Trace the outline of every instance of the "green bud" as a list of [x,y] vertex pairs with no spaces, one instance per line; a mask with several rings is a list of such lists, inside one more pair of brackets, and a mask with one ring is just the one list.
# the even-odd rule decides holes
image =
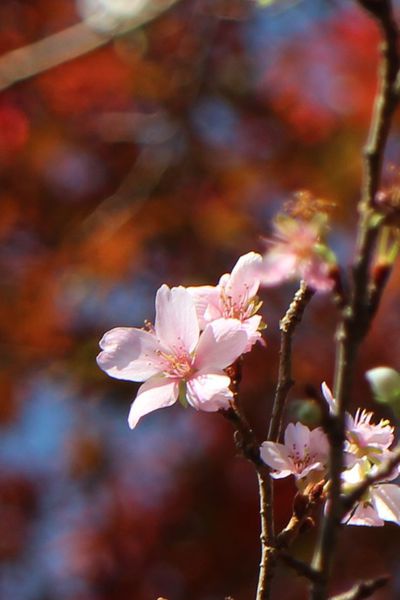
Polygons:
[[400,409],[400,374],[394,369],[387,367],[377,367],[366,372],[366,377],[373,391],[375,398],[378,402],[391,405],[394,410]]
[[295,400],[291,402],[289,406],[290,418],[291,420],[298,421],[307,426],[312,428],[320,425],[321,417],[321,410],[318,404],[314,400],[310,399],[304,399],[302,400]]

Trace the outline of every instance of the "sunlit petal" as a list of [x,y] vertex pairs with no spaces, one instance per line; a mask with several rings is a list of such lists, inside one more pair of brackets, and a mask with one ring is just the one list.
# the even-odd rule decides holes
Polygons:
[[372,502],[380,518],[386,521],[390,521],[400,525],[400,487],[393,484],[381,484],[373,487],[370,492]]
[[181,287],[170,288],[165,284],[157,290],[156,301],[156,314],[155,327],[156,333],[162,343],[171,349],[183,349],[189,352],[193,351],[198,341],[199,335],[199,325],[194,301],[191,295],[185,288]]
[[266,441],[261,444],[260,453],[262,459],[269,467],[281,473],[273,475],[277,478],[285,477],[289,475],[293,474],[293,464],[288,455],[287,448],[282,444],[270,441]]
[[100,342],[101,351],[97,358],[97,362],[100,368],[105,371],[108,375],[118,379],[134,381],[144,381],[155,374],[160,371],[159,362],[157,353],[158,343],[154,335],[141,329],[119,327],[108,331],[103,337]]
[[230,379],[224,372],[200,372],[194,377],[187,382],[187,399],[190,405],[198,410],[209,411],[216,411],[222,408],[228,408],[233,396],[232,392],[229,388],[230,383]]
[[[210,304],[214,307],[218,307],[219,291],[215,286],[193,286],[187,288],[194,301],[197,314],[199,321],[200,327],[204,329],[206,322],[210,319],[205,315]],[[221,310],[217,311],[217,318],[222,317]]]
[[248,336],[246,332],[243,328],[241,322],[235,319],[219,319],[207,325],[199,340],[195,362],[196,367],[201,371],[207,368],[216,369],[221,369],[225,368],[234,362],[244,351],[248,343]]
[[237,303],[244,303],[256,295],[259,287],[259,273],[262,260],[261,255],[254,252],[249,252],[239,258],[224,286],[226,293],[232,296],[233,300]]
[[141,417],[155,410],[170,406],[177,400],[179,391],[179,386],[178,382],[160,376],[156,376],[151,378],[140,387],[136,398],[131,407],[128,419],[129,425],[132,430],[135,427]]

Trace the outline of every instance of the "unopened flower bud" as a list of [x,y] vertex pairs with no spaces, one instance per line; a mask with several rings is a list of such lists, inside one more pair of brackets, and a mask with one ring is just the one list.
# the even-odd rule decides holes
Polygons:
[[394,369],[387,367],[377,367],[366,372],[366,376],[373,391],[376,399],[379,402],[387,404],[398,404],[400,401],[400,374]]
[[299,492],[295,495],[293,503],[293,514],[300,519],[303,517],[308,509],[309,505],[309,500],[308,496],[304,495]]
[[384,219],[385,224],[399,226],[400,224],[400,188],[398,184],[391,187],[378,191],[375,197],[374,202],[375,206]]

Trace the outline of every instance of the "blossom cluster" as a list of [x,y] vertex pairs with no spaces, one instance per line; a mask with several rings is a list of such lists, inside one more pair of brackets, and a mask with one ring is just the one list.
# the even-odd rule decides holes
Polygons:
[[204,286],[185,288],[181,286],[170,289],[167,285],[162,285],[157,292],[155,324],[143,329],[124,327],[117,327],[106,333],[100,342],[101,351],[97,358],[98,364],[106,373],[115,378],[143,383],[131,408],[129,416],[129,425],[133,429],[141,417],[154,410],[172,405],[179,399],[184,406],[189,405],[198,410],[215,411],[229,407],[234,395],[230,388],[231,380],[224,370],[250,349],[261,337],[262,319],[257,312],[260,306],[257,296],[260,281],[258,270],[262,261],[261,255],[251,252],[240,258],[231,273],[223,275],[217,286]]
[[[170,406],[179,400],[183,405],[210,412],[229,408],[234,398],[227,368],[258,342],[263,343],[262,330],[266,327],[259,312],[262,303],[257,296],[261,285],[270,286],[289,279],[300,278],[316,291],[330,291],[334,284],[336,258],[325,244],[326,218],[320,212],[305,220],[281,214],[275,221],[275,236],[267,242],[268,249],[264,256],[252,251],[240,257],[231,273],[223,274],[216,286],[169,287],[164,284],[157,290],[155,305],[155,324],[146,322],[145,328],[117,327],[107,332],[100,341],[101,351],[97,358],[98,365],[111,377],[141,383],[128,417],[130,427],[134,428],[143,416],[157,409]],[[294,474],[300,492],[307,493],[315,484],[328,481],[329,444],[325,432],[319,427],[312,430],[299,422],[288,424],[283,444],[265,440],[260,449],[261,458],[272,470],[271,476],[280,479]],[[345,469],[342,475],[342,488],[344,495],[349,493],[392,455],[393,428],[387,421],[373,422],[373,414],[359,409],[354,417],[346,412]],[[395,468],[389,477],[370,486],[356,506],[345,518],[345,522],[356,525],[382,525],[385,520],[400,524],[400,487],[388,482],[398,475]],[[322,391],[331,412],[336,412],[335,400],[325,382]],[[382,368],[379,381],[382,388]]]
[[233,398],[230,379],[224,370],[238,359],[243,353],[248,352],[257,341],[263,342],[261,331],[265,326],[258,311],[261,305],[257,295],[260,285],[271,285],[287,279],[302,278],[317,290],[325,291],[332,287],[326,255],[320,248],[326,248],[323,239],[326,232],[321,219],[303,221],[286,216],[276,219],[276,237],[269,242],[269,248],[264,257],[252,251],[239,258],[231,273],[223,274],[216,286],[176,287],[161,286],[156,295],[156,309],[155,324],[144,328],[118,327],[107,332],[100,341],[101,351],[97,358],[98,366],[114,378],[143,383],[130,410],[129,425],[133,429],[141,417],[154,410],[172,405],[178,400],[199,410],[212,411],[228,408]]
[[[267,441],[262,444],[260,451],[263,460],[272,470],[271,477],[282,478],[291,475],[295,476],[297,487],[304,493],[316,483],[327,481],[328,473],[329,445],[327,437],[320,426],[312,430],[299,422],[289,424],[286,429],[283,444]],[[394,440],[394,429],[387,420],[382,420],[378,423],[373,423],[373,413],[358,409],[354,417],[347,412],[345,416],[345,439],[344,448],[345,468],[342,474],[342,494],[351,494],[367,476],[374,476],[380,466],[393,457],[391,447]],[[344,523],[354,525],[383,526],[385,520],[400,524],[400,486],[387,482],[396,478],[399,470],[395,467],[390,475],[370,486],[352,510],[343,519]],[[336,412],[336,402],[327,384],[322,383],[322,392],[331,413]]]

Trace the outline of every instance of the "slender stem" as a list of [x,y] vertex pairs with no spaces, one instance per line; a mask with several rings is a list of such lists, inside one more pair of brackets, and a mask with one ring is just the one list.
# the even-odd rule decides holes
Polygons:
[[352,589],[345,593],[333,597],[329,600],[362,600],[369,597],[377,590],[383,587],[387,584],[389,580],[389,576],[383,576],[373,580],[365,581],[355,585]]
[[281,551],[279,556],[282,561],[288,566],[292,568],[296,571],[298,575],[305,577],[311,581],[318,577],[319,573],[314,570],[311,566],[295,558],[286,552]]
[[[344,415],[349,403],[358,348],[369,328],[372,316],[369,294],[370,280],[370,269],[378,233],[378,229],[373,222],[375,196],[379,186],[385,147],[397,98],[395,86],[399,67],[399,58],[397,49],[398,31],[393,15],[391,0],[359,0],[360,4],[368,11],[377,22],[382,32],[383,41],[381,51],[380,82],[375,101],[367,143],[364,152],[363,184],[359,212],[358,239],[351,294],[348,305],[344,307],[337,334],[337,354],[334,389],[337,402],[336,414],[332,418],[328,431],[330,442],[330,465],[329,474],[331,482],[328,507],[322,525],[320,535],[313,560],[313,568],[319,571],[321,577],[313,583],[311,593],[312,600],[325,600],[327,596],[327,587],[330,568],[336,545],[337,530],[340,524],[341,502],[341,473],[343,469],[343,445],[345,422]],[[374,299],[374,313],[377,307]]]
[[241,379],[241,363],[239,358],[227,371],[231,379],[231,386],[234,396],[231,406],[228,410],[221,410],[222,415],[231,421],[235,428],[235,442],[236,446],[243,456],[253,463],[256,470],[259,489],[261,528],[261,557],[256,600],[269,600],[271,593],[271,585],[273,574],[272,566],[275,561],[275,551],[273,541],[272,487],[268,469],[261,459],[259,443],[240,407],[239,398],[239,387]]
[[278,381],[275,394],[271,419],[268,434],[268,440],[278,442],[281,432],[282,420],[286,399],[289,391],[293,384],[291,369],[292,345],[292,338],[296,327],[301,321],[305,308],[315,292],[310,288],[306,284],[303,280],[286,313],[280,322],[281,340],[280,345],[278,375]]
[[[296,327],[300,322],[306,306],[315,292],[305,285],[302,281],[300,287],[296,293],[285,315],[280,322],[281,338],[279,367],[278,372],[278,382],[275,395],[268,435],[268,440],[275,441],[279,439],[284,408],[288,392],[293,384],[291,369],[292,337]],[[261,529],[261,558],[256,600],[269,600],[271,593],[271,587],[277,555],[276,556],[273,510],[273,486],[269,473],[269,469],[257,469],[259,485]]]
[[271,596],[271,587],[276,561],[276,550],[274,546],[273,507],[273,491],[271,479],[268,469],[262,469],[258,468],[257,473],[259,488],[260,508],[261,530],[260,541],[261,539],[261,555],[259,575],[256,597],[256,600],[268,600]]

